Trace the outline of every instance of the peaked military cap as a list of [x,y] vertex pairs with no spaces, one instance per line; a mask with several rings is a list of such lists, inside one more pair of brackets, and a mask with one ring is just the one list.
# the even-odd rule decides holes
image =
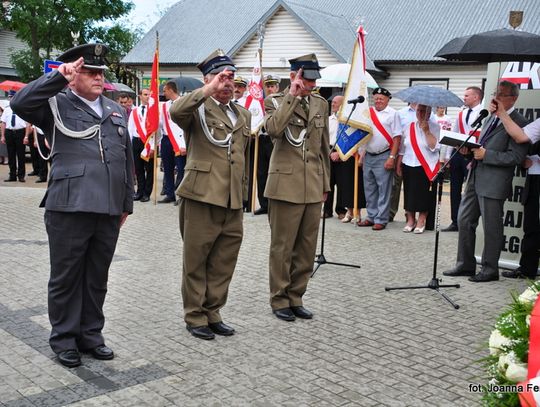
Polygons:
[[236,76],[234,79],[234,83],[241,86],[247,86],[247,80],[240,76]]
[[392,97],[392,95],[387,89],[380,87],[373,89],[372,95],[379,95],[377,94],[383,95],[391,99]]
[[84,67],[91,69],[99,69],[103,70],[107,68],[104,58],[108,50],[107,46],[103,44],[83,44],[70,49],[66,51],[58,57],[58,60],[65,63],[74,62],[82,56],[84,59]]
[[226,69],[230,71],[236,71],[236,68],[229,56],[228,57],[222,49],[218,49],[213,52],[203,61],[196,66],[204,75],[211,74],[215,74],[221,72]]
[[305,55],[292,59],[288,60],[291,65],[291,71],[297,71],[302,68],[303,70],[303,78],[310,80],[315,80],[321,78],[321,76],[319,72],[320,68],[316,55],[313,53]]
[[275,75],[266,75],[264,78],[264,82],[263,80],[264,85],[269,85],[267,86],[273,85],[277,85],[280,83],[281,79],[279,76]]

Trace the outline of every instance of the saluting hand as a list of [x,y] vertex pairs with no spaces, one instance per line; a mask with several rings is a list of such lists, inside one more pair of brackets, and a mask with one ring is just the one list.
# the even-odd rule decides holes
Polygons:
[[225,88],[230,87],[232,89],[232,82],[234,79],[234,73],[231,71],[226,69],[221,72],[217,73],[212,79],[212,80],[203,87],[203,92],[206,97],[210,96],[225,89]]
[[70,63],[65,63],[63,64],[58,67],[58,71],[65,77],[68,82],[72,82],[74,80],[76,73],[78,73],[84,64],[84,60],[82,56],[79,59],[74,62]]
[[302,93],[305,89],[304,83],[302,80],[303,69],[301,67],[297,72],[291,84],[289,89],[289,93],[293,96],[302,96]]

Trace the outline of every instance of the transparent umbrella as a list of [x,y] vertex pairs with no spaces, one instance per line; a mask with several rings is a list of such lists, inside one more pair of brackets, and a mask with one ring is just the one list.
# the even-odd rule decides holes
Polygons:
[[[351,64],[345,63],[340,63],[338,64],[330,65],[326,67],[320,71],[321,78],[317,80],[317,86],[326,87],[340,87],[348,82],[349,74],[351,68]],[[377,83],[370,73],[366,71],[366,80],[368,88],[377,88],[378,84]]]
[[424,85],[417,85],[399,91],[393,95],[403,101],[410,103],[416,103],[432,107],[439,106],[450,107],[448,106],[458,107],[462,106],[463,102],[459,97],[449,90],[439,87]]

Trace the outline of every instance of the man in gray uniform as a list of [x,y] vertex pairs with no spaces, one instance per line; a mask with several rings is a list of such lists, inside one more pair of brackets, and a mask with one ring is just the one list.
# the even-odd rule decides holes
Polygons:
[[130,140],[126,126],[125,110],[118,104],[102,96],[104,80],[104,56],[108,47],[100,44],[86,44],[68,50],[58,58],[63,64],[56,70],[44,75],[21,90],[12,101],[12,109],[27,121],[41,128],[47,136],[51,145],[52,163],[48,188],[41,205],[45,207],[45,223],[49,241],[51,270],[48,288],[48,309],[51,326],[50,345],[63,365],[73,367],[81,364],[80,351],[87,352],[97,359],[106,360],[114,358],[114,352],[107,347],[101,333],[105,322],[103,308],[107,288],[108,272],[115,249],[120,227],[133,209],[133,158]]

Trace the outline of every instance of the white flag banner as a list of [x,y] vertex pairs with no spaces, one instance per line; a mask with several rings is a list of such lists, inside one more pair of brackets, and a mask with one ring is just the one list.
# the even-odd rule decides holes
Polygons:
[[250,111],[252,116],[251,125],[251,130],[254,134],[258,132],[264,121],[264,96],[262,86],[263,81],[259,50],[257,51],[256,58],[253,69],[251,79],[248,85],[248,94],[245,99],[245,103],[244,107]]
[[[369,111],[366,69],[365,38],[365,33],[361,25],[357,31],[357,38],[354,44],[352,62],[347,85],[345,92],[345,100],[340,109],[338,113],[338,120],[340,123],[336,145],[342,159],[345,160],[355,153],[358,147],[368,141],[372,134],[372,122]],[[359,98],[357,99],[362,101],[350,104],[345,101]]]

